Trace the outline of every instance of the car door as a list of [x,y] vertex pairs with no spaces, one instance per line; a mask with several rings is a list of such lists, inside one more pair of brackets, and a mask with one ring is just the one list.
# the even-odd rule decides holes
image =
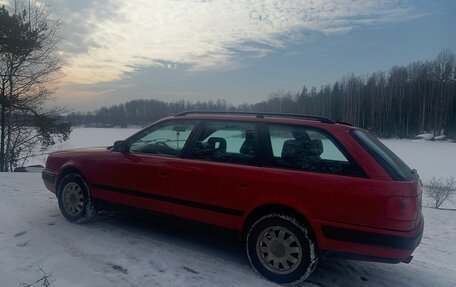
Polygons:
[[96,190],[97,195],[102,199],[113,202],[159,212],[171,213],[168,206],[174,183],[177,179],[176,174],[176,169],[181,159],[181,155],[191,134],[198,122],[193,120],[170,120],[161,122],[146,129],[133,136],[126,141],[128,152],[111,151],[102,166],[98,180],[93,186]]
[[188,203],[175,206],[174,214],[194,220],[233,229],[239,228],[242,217],[250,205],[252,193],[262,188],[261,177],[261,170],[259,166],[257,131],[256,122],[206,121],[187,156],[180,162],[178,173],[179,180],[176,184],[175,196]]
[[384,182],[369,179],[361,168],[337,140],[327,132],[321,129],[296,125],[268,124],[268,135],[271,148],[272,159],[263,169],[265,181],[269,188],[265,192],[265,196],[274,190],[281,190],[281,197],[282,203],[296,208],[312,221],[326,224],[335,222],[369,226],[377,224],[384,215],[384,205],[380,203],[387,200],[388,193],[384,193],[381,188],[371,188]]

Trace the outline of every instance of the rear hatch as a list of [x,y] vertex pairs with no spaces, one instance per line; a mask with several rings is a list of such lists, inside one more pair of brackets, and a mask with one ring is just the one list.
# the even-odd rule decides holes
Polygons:
[[396,183],[397,191],[388,198],[386,206],[386,217],[391,220],[408,222],[407,226],[411,229],[420,223],[421,216],[422,194],[422,183],[416,171],[412,169],[373,135],[366,131],[361,129],[355,129],[350,132],[356,140],[385,170]]

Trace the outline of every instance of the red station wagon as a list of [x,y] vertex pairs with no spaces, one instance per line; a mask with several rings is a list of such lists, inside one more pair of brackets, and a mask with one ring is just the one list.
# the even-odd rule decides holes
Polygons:
[[412,253],[421,241],[424,223],[421,208],[422,185],[417,173],[367,131],[322,117],[289,114],[191,111],[165,118],[145,128],[123,141],[116,141],[112,147],[87,148],[51,153],[42,174],[45,186],[57,196],[60,209],[65,218],[72,222],[83,223],[92,219],[98,210],[109,204],[113,204],[209,224],[239,232],[244,240],[248,257],[256,271],[270,280],[281,283],[296,283],[304,280],[313,272],[321,256],[334,255],[365,260],[394,263],[410,262]]

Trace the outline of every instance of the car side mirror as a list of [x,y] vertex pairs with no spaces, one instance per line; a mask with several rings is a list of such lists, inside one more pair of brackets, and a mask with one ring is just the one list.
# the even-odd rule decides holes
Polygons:
[[122,153],[127,152],[128,146],[127,148],[127,144],[122,140],[118,140],[120,141],[115,141],[113,147],[113,151],[122,152]]

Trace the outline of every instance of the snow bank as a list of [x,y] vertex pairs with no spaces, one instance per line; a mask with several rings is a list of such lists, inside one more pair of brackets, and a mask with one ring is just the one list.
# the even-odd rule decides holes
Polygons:
[[434,135],[430,133],[426,133],[424,134],[420,134],[415,136],[414,140],[434,140]]

